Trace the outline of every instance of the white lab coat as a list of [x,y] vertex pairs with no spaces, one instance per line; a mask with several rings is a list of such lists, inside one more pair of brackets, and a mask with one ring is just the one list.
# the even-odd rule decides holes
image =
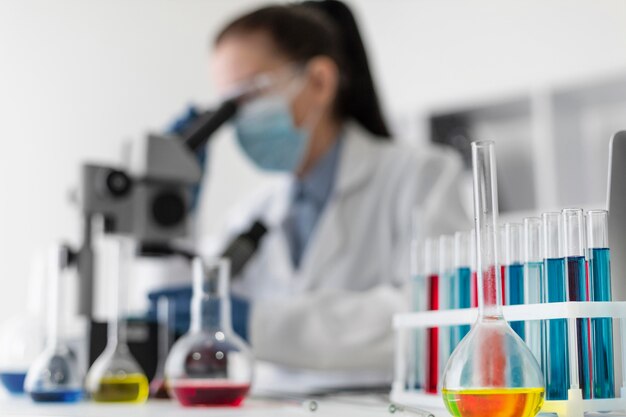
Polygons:
[[232,289],[252,300],[249,334],[256,357],[286,367],[325,370],[388,372],[392,368],[393,350],[392,315],[408,308],[408,292],[405,286],[409,272],[408,250],[411,233],[411,216],[415,209],[419,213],[422,236],[450,233],[470,226],[461,203],[457,181],[461,170],[461,161],[450,149],[415,149],[376,139],[351,122],[346,127],[333,191],[311,237],[298,270],[292,266],[288,242],[283,226],[290,203],[293,181],[290,177],[253,198],[251,202],[235,211],[228,235],[232,236],[247,228],[255,219],[261,219],[269,229],[255,257],[246,267]]

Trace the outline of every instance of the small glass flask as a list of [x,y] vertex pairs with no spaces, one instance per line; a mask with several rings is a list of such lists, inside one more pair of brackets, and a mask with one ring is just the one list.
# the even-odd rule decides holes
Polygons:
[[249,391],[253,375],[253,359],[250,349],[243,340],[236,335],[232,328],[229,289],[229,261],[224,259],[206,264],[199,258],[193,260],[193,294],[191,303],[191,329],[174,344],[166,361],[165,372],[166,383],[172,395],[184,406],[239,406]]
[[108,242],[113,243],[113,248],[101,248],[106,249],[113,249],[115,253],[111,258],[110,267],[110,281],[113,285],[112,298],[111,304],[115,306],[116,317],[109,321],[107,330],[108,340],[104,351],[96,360],[89,370],[86,380],[86,387],[93,400],[97,402],[126,403],[142,403],[147,400],[149,393],[149,382],[143,371],[132,355],[126,341],[126,294],[127,282],[130,277],[128,272],[129,264],[134,252],[134,243],[126,238],[117,237],[107,239]]
[[70,260],[70,253],[67,247],[60,245],[56,245],[50,250],[48,262],[48,323],[45,348],[29,369],[25,380],[24,389],[34,402],[77,402],[83,397],[82,383],[83,375],[75,353],[68,346],[62,337],[63,297],[66,288],[64,284]]

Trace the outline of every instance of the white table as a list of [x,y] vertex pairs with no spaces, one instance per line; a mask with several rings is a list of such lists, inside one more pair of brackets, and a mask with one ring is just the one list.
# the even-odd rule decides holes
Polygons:
[[[309,411],[299,401],[281,400],[248,399],[241,407],[233,408],[183,408],[174,401],[162,400],[149,400],[146,404],[136,405],[110,404],[98,404],[91,402],[84,402],[77,404],[35,404],[27,398],[6,397],[0,399],[0,417],[155,417],[193,417],[198,416],[211,417],[338,417],[385,416],[389,417],[393,415],[409,417],[415,417],[417,414],[403,413],[390,414],[387,410],[388,403],[381,401],[367,401],[370,406],[356,405],[348,402],[344,402],[345,398],[340,402],[336,401],[331,398],[319,400],[319,409],[314,412]],[[440,409],[436,417],[447,417],[448,413]]]

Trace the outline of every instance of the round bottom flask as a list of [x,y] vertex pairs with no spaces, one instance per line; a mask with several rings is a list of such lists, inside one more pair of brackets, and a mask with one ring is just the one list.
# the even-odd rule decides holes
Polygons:
[[253,370],[253,360],[250,350],[243,340],[233,332],[230,320],[230,305],[228,288],[229,274],[229,264],[227,260],[221,260],[205,267],[201,259],[195,258],[193,264],[194,279],[190,330],[173,345],[167,360],[165,368],[166,383],[172,395],[184,406],[239,406],[249,392]]
[[83,397],[82,382],[83,375],[76,356],[62,339],[61,334],[61,311],[64,305],[62,299],[64,288],[61,276],[69,264],[69,250],[61,245],[57,245],[49,253],[48,292],[48,327],[46,337],[46,346],[44,350],[37,358],[28,370],[24,384],[24,388],[33,401],[40,402],[77,402]]
[[445,368],[442,383],[443,402],[454,417],[534,417],[543,405],[545,389],[543,376],[536,359],[522,339],[516,334],[503,318],[501,297],[502,291],[501,270],[498,264],[498,216],[495,154],[493,142],[472,142],[472,153],[474,184],[474,200],[476,235],[476,262],[478,275],[479,313],[477,321],[452,354]]

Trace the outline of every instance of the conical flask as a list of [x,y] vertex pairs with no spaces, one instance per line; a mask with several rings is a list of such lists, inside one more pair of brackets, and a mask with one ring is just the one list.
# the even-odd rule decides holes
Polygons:
[[126,341],[126,293],[127,281],[130,277],[128,271],[130,259],[132,258],[134,245],[128,238],[114,237],[106,240],[113,245],[100,249],[108,249],[114,252],[108,265],[111,269],[109,276],[110,281],[113,285],[111,305],[115,306],[116,316],[108,322],[108,340],[104,351],[96,360],[88,372],[86,380],[86,387],[93,400],[97,402],[134,403],[140,403],[145,402],[149,394],[149,385],[148,380],[143,371],[132,355]]
[[167,359],[165,369],[166,384],[172,394],[183,406],[239,406],[249,391],[253,373],[253,358],[248,346],[232,329],[230,312],[229,279],[229,262],[225,259],[214,261],[205,266],[200,257],[193,260],[193,289],[190,330],[174,344]]
[[64,305],[63,298],[66,287],[64,283],[70,256],[69,251],[65,246],[56,245],[50,250],[48,264],[48,324],[45,349],[36,359],[28,371],[24,385],[25,390],[32,399],[37,402],[75,402],[80,400],[83,394],[82,385],[83,373],[74,352],[68,346],[62,338],[62,313]]
[[498,212],[494,142],[472,142],[477,267],[479,284],[479,313],[477,321],[452,354],[445,369],[442,384],[443,399],[450,413],[456,417],[533,417],[538,413],[543,403],[545,388],[540,367],[530,350],[503,318],[502,311],[501,271],[498,262]]

